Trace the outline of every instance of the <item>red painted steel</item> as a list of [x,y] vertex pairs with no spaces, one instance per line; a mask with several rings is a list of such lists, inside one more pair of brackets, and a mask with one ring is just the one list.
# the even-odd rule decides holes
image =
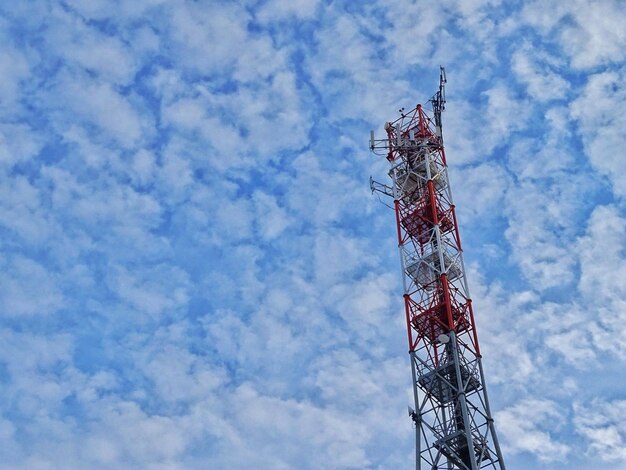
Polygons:
[[[478,342],[471,311],[471,301],[463,297],[460,289],[455,287],[446,274],[442,274],[440,278],[427,285],[418,286],[415,292],[406,294],[405,308],[406,312],[410,351],[415,351],[419,343],[425,341],[429,347],[436,348],[435,340],[439,335],[454,331],[459,335],[470,332],[473,337],[471,342],[478,351]],[[444,241],[454,243],[454,249],[462,252],[454,205],[450,204],[441,190],[437,189],[432,177],[426,181],[425,190],[415,198],[410,196],[406,200],[394,200],[398,241],[399,245],[413,244],[422,252],[425,245],[431,241],[434,226],[439,224],[440,235],[453,234]],[[429,145],[436,149],[434,164],[436,168],[445,168],[445,160],[443,146],[438,136],[434,133],[430,120],[418,104],[410,124],[401,131],[401,138],[409,138],[413,132],[415,139],[425,139]],[[398,138],[398,129],[392,126],[387,126],[389,145],[388,160],[395,161],[403,157],[395,144]]]

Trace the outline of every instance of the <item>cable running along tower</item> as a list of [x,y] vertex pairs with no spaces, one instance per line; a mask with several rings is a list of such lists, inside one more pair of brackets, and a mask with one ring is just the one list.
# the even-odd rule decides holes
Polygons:
[[432,117],[428,116],[420,104],[407,113],[401,108],[399,119],[385,124],[386,138],[377,140],[371,132],[370,147],[375,154],[386,156],[390,164],[391,186],[371,180],[371,190],[393,199],[403,281],[404,297],[415,409],[408,408],[416,429],[416,470],[452,470],[505,469],[489,406],[471,300],[466,279],[457,221],[449,184],[443,141],[441,115],[445,105],[445,69],[441,67],[439,91],[432,97]]

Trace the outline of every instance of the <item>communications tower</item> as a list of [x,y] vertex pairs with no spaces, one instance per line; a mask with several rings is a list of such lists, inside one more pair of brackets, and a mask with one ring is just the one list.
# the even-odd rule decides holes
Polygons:
[[400,118],[385,124],[386,138],[377,140],[371,132],[370,147],[374,153],[385,156],[390,164],[391,186],[371,180],[371,190],[393,198],[396,225],[402,272],[405,307],[415,409],[409,408],[409,414],[416,426],[416,470],[452,470],[505,469],[489,405],[471,300],[466,279],[457,221],[449,183],[443,142],[441,114],[445,106],[446,71],[441,66],[439,90],[430,101],[432,105],[432,118],[419,103],[412,111],[400,110]]

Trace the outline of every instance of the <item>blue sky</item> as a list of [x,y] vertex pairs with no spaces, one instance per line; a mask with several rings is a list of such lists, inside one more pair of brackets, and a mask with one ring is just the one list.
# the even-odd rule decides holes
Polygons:
[[626,469],[626,333],[626,121],[625,114],[626,11],[618,0],[558,1],[445,0],[440,2],[307,0],[207,1],[159,0],[35,0],[0,4],[0,345],[0,460],[5,468],[307,469],[410,469],[414,435],[405,409],[412,399],[393,214],[369,193],[368,178],[385,179],[387,163],[367,150],[370,128],[382,135],[382,124],[435,93],[440,63],[447,67],[446,149],[493,411],[507,464],[512,469]]

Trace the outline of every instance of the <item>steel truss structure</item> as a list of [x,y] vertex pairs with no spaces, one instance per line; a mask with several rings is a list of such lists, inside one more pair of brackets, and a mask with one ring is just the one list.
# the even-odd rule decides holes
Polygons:
[[441,115],[445,105],[445,70],[441,68],[439,90],[431,100],[433,110],[432,119],[419,104],[408,113],[401,109],[399,118],[385,125],[386,138],[378,140],[371,133],[370,146],[374,153],[385,156],[390,163],[391,186],[371,181],[371,190],[393,198],[403,281],[404,297],[415,409],[408,408],[416,429],[416,470],[461,469],[466,470],[505,469],[489,405],[471,300],[465,274],[461,242],[448,177],[442,133]]

